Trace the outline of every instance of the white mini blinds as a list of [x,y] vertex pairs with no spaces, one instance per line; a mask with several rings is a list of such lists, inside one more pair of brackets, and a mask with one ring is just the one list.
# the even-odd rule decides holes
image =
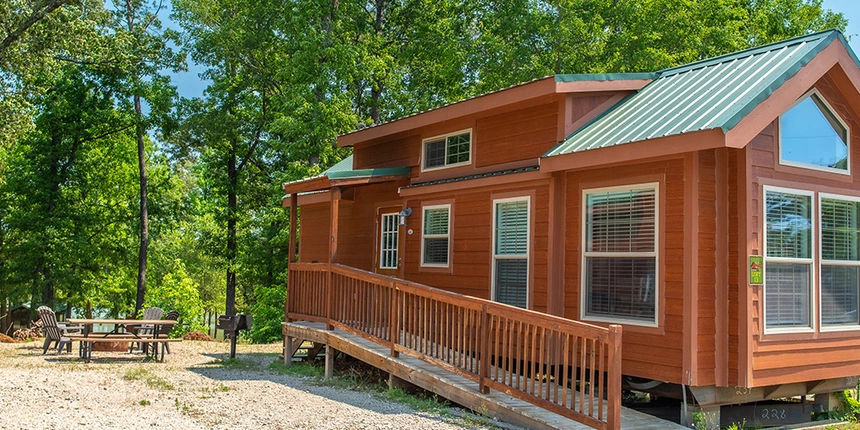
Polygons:
[[858,292],[860,284],[860,202],[821,197],[821,322],[824,327],[836,327],[848,325],[857,326],[860,322],[858,318]]
[[765,324],[767,328],[811,328],[810,310],[811,306],[811,286],[813,262],[812,248],[812,195],[798,194],[769,190],[766,193],[765,211],[766,235],[765,275]]
[[471,159],[470,155],[471,151],[471,131],[464,131],[436,137],[425,140],[423,144],[424,148],[423,169],[427,170],[446,167],[456,165],[468,164]]
[[847,126],[832,110],[826,102],[816,91],[813,91],[780,117],[779,139],[780,143],[780,163],[782,164],[834,172],[847,173],[849,169],[849,131]]
[[[769,332],[812,331],[818,326],[822,331],[857,330],[860,326],[858,315],[858,299],[860,295],[860,198],[798,190],[785,189],[765,186],[765,273],[764,296],[765,330]],[[820,311],[817,320],[813,309]]]
[[529,197],[494,200],[494,229],[493,276],[494,284],[493,297],[495,301],[527,309],[528,304],[529,232]]
[[656,183],[632,187],[585,191],[583,274],[584,294],[584,316],[588,318],[656,325],[657,291],[657,212],[658,204]]
[[422,266],[448,267],[449,258],[449,219],[450,205],[442,205],[440,206],[429,206],[424,208],[423,213],[422,248]]

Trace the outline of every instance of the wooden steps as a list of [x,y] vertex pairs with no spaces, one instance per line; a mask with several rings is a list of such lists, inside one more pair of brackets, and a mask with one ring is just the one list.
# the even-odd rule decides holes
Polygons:
[[[341,330],[326,330],[325,324],[310,322],[283,323],[285,335],[314,344],[314,348],[326,345],[378,368],[406,381],[473,410],[478,413],[484,413],[502,421],[533,429],[586,429],[590,427],[492,389],[488,394],[483,394],[478,391],[476,383],[419,359],[403,355],[396,358],[390,356],[390,349]],[[658,430],[667,429],[685,429],[680,425],[623,407],[622,412],[622,429]],[[294,345],[302,345],[301,340],[293,343],[296,351],[300,348]]]

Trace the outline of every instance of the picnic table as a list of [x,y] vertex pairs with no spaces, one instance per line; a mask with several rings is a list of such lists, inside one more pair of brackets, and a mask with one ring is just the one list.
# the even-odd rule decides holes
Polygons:
[[[92,354],[92,347],[93,343],[106,342],[129,341],[151,344],[153,348],[153,357],[157,361],[164,361],[164,343],[181,341],[181,339],[159,338],[160,327],[167,325],[173,326],[177,324],[177,320],[150,320],[128,319],[80,319],[70,318],[67,322],[83,325],[83,332],[78,335],[67,335],[71,340],[80,342],[79,356],[89,362]],[[104,325],[113,325],[114,329],[110,331],[95,332],[91,330],[95,324]],[[151,334],[141,334],[131,329],[146,326],[152,327]],[[158,358],[159,345],[162,345],[161,359]]]

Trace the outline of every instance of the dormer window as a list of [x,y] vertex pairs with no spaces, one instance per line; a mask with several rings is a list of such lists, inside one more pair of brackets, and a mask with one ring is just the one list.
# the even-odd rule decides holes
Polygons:
[[813,90],[805,96],[788,111],[780,117],[779,135],[780,143],[780,164],[813,169],[844,174],[849,174],[849,130],[847,126],[817,91]]
[[469,164],[471,161],[471,130],[465,130],[456,132],[423,140],[423,159],[422,170],[431,170]]

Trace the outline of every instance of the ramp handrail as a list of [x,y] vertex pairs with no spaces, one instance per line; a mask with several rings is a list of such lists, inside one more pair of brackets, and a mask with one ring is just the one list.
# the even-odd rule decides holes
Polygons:
[[289,272],[289,289],[285,306],[285,315],[288,321],[302,320],[324,322],[330,328],[336,327],[390,348],[392,357],[403,354],[417,358],[474,381],[482,393],[494,389],[595,428],[604,429],[620,429],[621,405],[621,326],[613,325],[606,328],[506,305],[336,264],[314,263],[292,263]]

